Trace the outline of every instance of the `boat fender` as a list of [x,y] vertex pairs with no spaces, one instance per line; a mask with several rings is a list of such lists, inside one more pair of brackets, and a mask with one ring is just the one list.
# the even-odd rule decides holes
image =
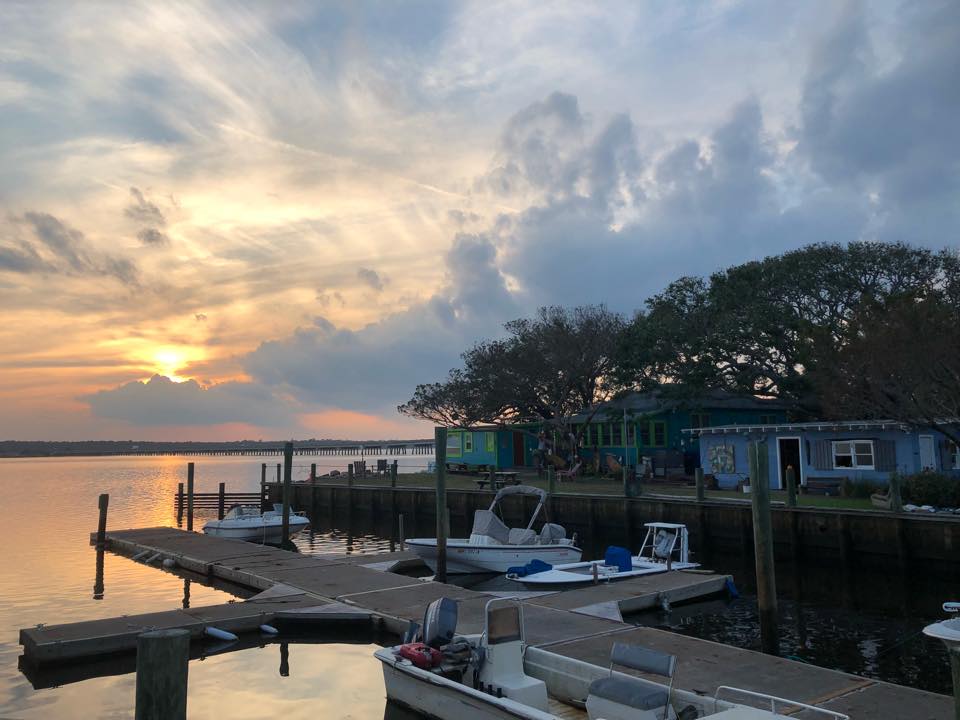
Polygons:
[[409,643],[400,646],[398,653],[400,657],[408,660],[421,669],[430,669],[439,665],[442,660],[442,655],[440,651],[421,642]]
[[150,557],[145,560],[145,564],[151,564],[161,556],[161,553],[155,553]]
[[259,626],[260,632],[271,635],[275,635],[279,634],[279,630],[271,625],[266,624],[262,624]]
[[663,612],[667,613],[671,612],[671,606],[668,597],[663,593],[658,594],[658,600],[661,608]]
[[211,626],[204,627],[205,634],[216,639],[227,641],[234,641],[238,640],[238,636],[227,631]]
[[169,569],[176,567],[176,561],[172,558],[165,558],[162,562],[162,567]]
[[138,561],[144,558],[149,555],[150,555],[151,551],[149,550],[144,550],[134,555],[130,558],[134,561]]
[[728,577],[725,584],[728,594],[731,598],[736,599],[740,597],[740,594],[737,589],[732,579]]

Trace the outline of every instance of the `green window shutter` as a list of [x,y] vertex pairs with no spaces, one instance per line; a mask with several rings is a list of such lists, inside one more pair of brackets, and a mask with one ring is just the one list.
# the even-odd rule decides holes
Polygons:
[[874,440],[875,456],[875,467],[877,471],[891,472],[896,470],[896,446],[893,440],[882,439]]
[[832,443],[828,440],[817,440],[812,443],[812,466],[818,470],[833,470]]

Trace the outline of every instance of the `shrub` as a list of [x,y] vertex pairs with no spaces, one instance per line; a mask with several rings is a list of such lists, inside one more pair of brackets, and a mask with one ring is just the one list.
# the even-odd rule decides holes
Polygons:
[[927,470],[908,477],[904,481],[901,494],[904,502],[920,505],[931,505],[937,507],[960,507],[960,480],[943,474]]
[[882,491],[886,491],[887,483],[878,483],[871,481],[853,481],[848,478],[843,478],[841,481],[840,492],[842,497],[849,498],[860,498],[864,499],[868,498],[873,494]]

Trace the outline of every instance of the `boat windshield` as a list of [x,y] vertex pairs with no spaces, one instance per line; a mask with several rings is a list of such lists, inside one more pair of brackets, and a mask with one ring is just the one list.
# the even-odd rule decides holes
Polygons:
[[234,519],[255,517],[259,517],[261,514],[258,508],[251,506],[233,506],[226,515],[224,519]]

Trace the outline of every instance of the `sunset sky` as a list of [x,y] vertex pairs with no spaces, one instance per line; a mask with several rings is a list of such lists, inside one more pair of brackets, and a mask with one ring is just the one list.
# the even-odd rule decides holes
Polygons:
[[543,304],[602,302],[628,313],[672,279],[821,241],[900,240],[931,247],[957,246],[960,211],[960,2],[906,2],[453,2],[13,2],[0,5],[0,439],[204,439],[426,436],[430,429],[395,413],[418,383],[440,379],[469,344]]

